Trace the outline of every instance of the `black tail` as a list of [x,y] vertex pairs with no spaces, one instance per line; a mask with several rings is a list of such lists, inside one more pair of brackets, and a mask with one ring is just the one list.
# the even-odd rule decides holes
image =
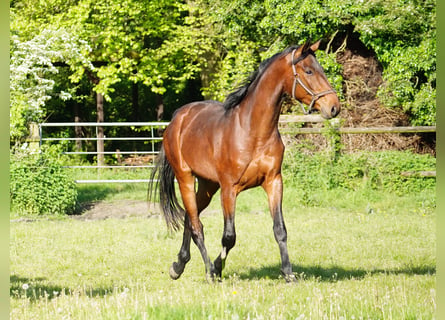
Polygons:
[[155,166],[152,172],[150,181],[148,187],[148,200],[151,201],[153,197],[153,192],[159,191],[159,198],[161,211],[162,211],[168,227],[172,230],[177,231],[183,225],[184,217],[184,210],[181,206],[176,195],[175,188],[175,177],[174,172],[164,153],[164,149],[162,148],[156,160]]

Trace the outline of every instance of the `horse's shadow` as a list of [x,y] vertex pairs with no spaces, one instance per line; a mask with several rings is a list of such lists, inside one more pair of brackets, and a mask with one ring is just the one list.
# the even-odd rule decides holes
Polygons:
[[[398,269],[372,269],[368,270],[362,269],[348,269],[338,266],[331,266],[327,267],[319,266],[309,266],[293,265],[293,272],[299,280],[311,279],[315,279],[319,281],[330,282],[334,282],[344,280],[350,280],[354,279],[359,280],[371,275],[381,274],[396,275],[400,274],[413,275],[432,275],[436,274],[436,266],[408,266]],[[277,279],[283,276],[280,271],[280,264],[275,264],[277,265],[264,266],[260,268],[250,268],[248,271],[238,274],[239,280]]]
[[[65,294],[73,294],[75,290],[57,285],[46,284],[46,278],[42,277],[31,278],[14,275],[10,275],[10,297],[25,297],[32,302],[34,302],[42,298],[50,300],[58,296]],[[116,288],[94,288],[90,290],[86,290],[85,293],[88,297],[105,296]]]
[[[409,266],[398,269],[374,269],[370,270],[358,269],[347,269],[337,266],[324,267],[322,266],[303,266],[295,265],[292,270],[299,280],[314,279],[325,282],[333,282],[352,279],[359,280],[371,275],[381,274],[396,275],[400,274],[413,275],[432,275],[436,274],[436,266]],[[32,302],[36,301],[43,298],[50,300],[62,294],[73,294],[72,289],[60,286],[48,284],[45,278],[28,278],[15,275],[10,275],[10,297],[26,297]],[[251,268],[245,272],[237,273],[237,278],[244,280],[253,280],[270,279],[275,280],[281,278],[280,265],[276,264],[259,268]],[[104,296],[117,289],[110,287],[108,288],[94,288],[86,290],[85,294],[90,297]],[[227,279],[233,276],[227,273],[222,277]]]

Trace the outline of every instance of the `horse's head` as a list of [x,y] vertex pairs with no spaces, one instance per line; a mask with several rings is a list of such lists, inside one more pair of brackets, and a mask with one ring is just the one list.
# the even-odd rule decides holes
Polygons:
[[340,111],[340,105],[338,97],[336,93],[332,88],[327,79],[322,68],[316,59],[314,53],[319,48],[320,40],[313,44],[307,43],[293,50],[289,56],[294,78],[291,93],[293,98],[309,106],[308,111],[302,106],[304,113],[309,113],[314,110],[318,110],[324,118],[329,119],[338,115]]

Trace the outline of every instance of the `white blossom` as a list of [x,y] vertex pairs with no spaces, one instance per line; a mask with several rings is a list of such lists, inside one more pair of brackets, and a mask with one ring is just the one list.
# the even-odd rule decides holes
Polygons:
[[87,41],[83,40],[63,29],[54,30],[46,29],[28,41],[21,41],[17,35],[11,36],[10,79],[10,103],[11,113],[10,130],[11,136],[20,136],[24,126],[31,121],[38,122],[45,116],[44,107],[48,100],[53,96],[57,96],[64,100],[72,98],[71,94],[63,91],[59,92],[54,92],[55,81],[51,77],[58,73],[58,69],[54,66],[54,62],[64,62],[71,66],[73,71],[74,66],[80,66],[94,71],[94,67],[88,57],[88,55],[92,50]]

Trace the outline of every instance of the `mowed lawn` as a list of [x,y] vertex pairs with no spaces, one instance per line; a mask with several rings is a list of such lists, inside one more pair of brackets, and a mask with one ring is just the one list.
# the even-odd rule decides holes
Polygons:
[[[246,210],[250,204],[256,209],[255,196],[240,204],[236,218],[237,244],[228,257],[222,281],[210,284],[205,281],[203,262],[197,248],[192,244],[192,258],[181,278],[175,282],[168,277],[169,266],[176,257],[182,240],[182,233],[170,234],[161,216],[84,221],[71,218],[26,220],[11,221],[10,234],[10,319],[433,319],[436,310],[435,219],[434,210],[413,206],[400,210],[388,203],[388,211],[383,204],[378,209],[362,208],[352,209],[288,207],[284,209],[288,233],[288,243],[293,269],[299,280],[297,284],[287,284],[280,276],[280,260],[278,248],[273,235],[271,218],[262,205],[256,210]],[[222,214],[217,212],[218,203],[202,215],[208,251],[213,259],[219,254],[223,223]]]

